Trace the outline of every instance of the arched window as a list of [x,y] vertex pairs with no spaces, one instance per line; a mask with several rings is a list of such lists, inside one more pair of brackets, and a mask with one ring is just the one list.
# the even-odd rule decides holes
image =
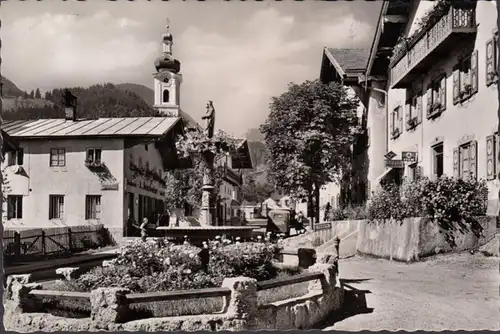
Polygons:
[[168,103],[169,101],[169,90],[167,89],[166,88],[163,92],[163,103]]

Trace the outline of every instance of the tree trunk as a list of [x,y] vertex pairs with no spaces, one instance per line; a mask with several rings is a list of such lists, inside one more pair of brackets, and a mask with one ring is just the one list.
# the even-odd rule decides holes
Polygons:
[[312,229],[313,226],[314,211],[313,198],[313,192],[311,189],[308,193],[307,210],[307,216],[309,220],[309,224]]
[[314,206],[315,220],[315,224],[321,223],[320,222],[320,202],[319,204],[320,198],[320,186],[317,184],[315,184],[314,195]]

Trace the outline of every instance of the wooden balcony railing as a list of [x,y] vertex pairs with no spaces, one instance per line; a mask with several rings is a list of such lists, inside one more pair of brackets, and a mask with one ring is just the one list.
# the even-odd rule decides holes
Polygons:
[[392,88],[407,88],[420,73],[424,73],[432,67],[435,62],[436,57],[442,58],[443,54],[453,49],[452,45],[461,41],[465,36],[473,36],[477,31],[475,15],[475,8],[467,7],[458,7],[452,4],[430,28],[421,30],[408,40],[395,53],[390,65],[390,80]]

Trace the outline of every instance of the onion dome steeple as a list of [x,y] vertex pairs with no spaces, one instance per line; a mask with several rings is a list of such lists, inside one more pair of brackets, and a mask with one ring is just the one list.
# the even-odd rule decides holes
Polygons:
[[156,58],[154,64],[156,68],[157,72],[168,71],[172,73],[176,73],[180,72],[180,62],[173,57],[172,52],[173,40],[173,36],[169,30],[169,21],[167,18],[166,32],[162,36],[163,50],[162,55]]

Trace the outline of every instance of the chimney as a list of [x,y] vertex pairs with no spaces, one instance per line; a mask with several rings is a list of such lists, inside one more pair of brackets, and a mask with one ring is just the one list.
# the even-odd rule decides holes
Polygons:
[[65,115],[65,119],[68,120],[76,121],[76,114],[77,98],[68,90],[70,89],[65,89],[64,98]]

